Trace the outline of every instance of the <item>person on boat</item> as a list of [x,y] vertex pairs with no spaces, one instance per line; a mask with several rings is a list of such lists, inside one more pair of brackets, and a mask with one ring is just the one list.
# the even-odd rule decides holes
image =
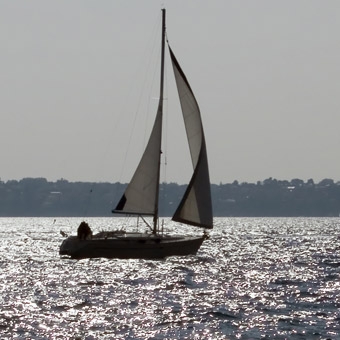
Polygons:
[[92,237],[92,231],[88,224],[84,221],[82,222],[81,222],[78,228],[77,233],[78,237],[80,240],[91,239]]

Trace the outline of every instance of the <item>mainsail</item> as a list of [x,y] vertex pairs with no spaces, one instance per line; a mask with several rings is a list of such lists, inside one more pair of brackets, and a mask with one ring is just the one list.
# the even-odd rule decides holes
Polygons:
[[154,218],[154,224],[153,231],[156,232],[158,213],[159,184],[160,172],[161,143],[162,139],[163,104],[164,80],[164,63],[165,41],[165,9],[162,12],[162,23],[161,62],[160,85],[160,95],[157,113],[152,131],[148,143],[138,166],[129,184],[117,206],[113,211],[115,213],[120,213],[144,215],[152,215]]
[[121,199],[113,212],[118,213],[149,215],[154,215],[157,208],[159,181],[159,172],[160,156],[162,133],[162,106],[160,105],[158,109],[151,135],[143,155],[137,168]]
[[164,63],[165,41],[165,9],[162,12],[162,41],[161,48],[162,54],[161,63],[160,86],[160,90],[157,114],[155,120],[148,143],[137,168],[131,180],[117,206],[112,212],[119,213],[145,215],[153,215],[153,232],[156,233],[157,226],[158,212],[159,183],[161,159],[162,129],[163,116],[164,82]]
[[213,221],[210,184],[207,155],[204,134],[199,107],[189,84],[174,54],[169,45],[170,54],[176,81],[179,96],[187,135],[191,156],[194,172],[186,191],[173,217],[173,221],[181,222],[192,225],[207,228],[213,228]]

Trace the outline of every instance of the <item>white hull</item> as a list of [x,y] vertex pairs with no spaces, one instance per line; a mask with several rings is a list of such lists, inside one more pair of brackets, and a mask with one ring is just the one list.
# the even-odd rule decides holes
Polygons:
[[136,258],[151,259],[164,258],[170,256],[177,256],[192,255],[196,254],[202,243],[206,237],[168,236],[153,235],[135,233],[125,234],[112,237],[93,237],[92,239],[82,240],[75,236],[70,236],[61,243],[59,254],[68,256],[74,259],[93,258],[118,258],[123,259]]

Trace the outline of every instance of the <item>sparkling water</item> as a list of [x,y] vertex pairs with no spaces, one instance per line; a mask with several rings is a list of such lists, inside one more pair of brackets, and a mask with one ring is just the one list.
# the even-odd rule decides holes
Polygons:
[[[0,218],[0,339],[340,339],[340,219],[334,218],[215,218],[215,227],[210,233],[210,239],[206,240],[196,256],[173,257],[162,260],[119,260],[95,259],[79,260],[61,259],[58,254],[59,246],[63,239],[60,229],[69,234],[75,234],[81,218]],[[135,221],[122,218],[86,218],[94,231],[120,229]],[[178,226],[165,219],[165,233],[202,233],[185,226]]]

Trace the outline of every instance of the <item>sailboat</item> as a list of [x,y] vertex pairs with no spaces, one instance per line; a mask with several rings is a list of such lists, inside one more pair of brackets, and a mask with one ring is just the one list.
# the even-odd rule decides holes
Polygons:
[[205,229],[202,236],[188,236],[168,235],[160,232],[158,208],[160,180],[161,149],[163,110],[164,68],[166,33],[166,11],[162,8],[161,62],[160,83],[160,93],[158,107],[153,127],[147,144],[138,166],[131,180],[116,207],[112,211],[113,213],[139,216],[145,221],[144,216],[152,216],[151,233],[119,232],[101,232],[88,238],[82,239],[78,236],[67,237],[61,244],[59,253],[75,259],[104,257],[105,258],[144,258],[148,259],[157,258],[164,258],[170,256],[182,256],[196,254],[203,242],[207,237],[206,229],[213,229],[213,219],[210,184],[206,146],[202,122],[199,107],[189,84],[168,42],[170,57],[173,68],[185,125],[193,168],[193,174],[182,199],[172,218],[173,221]]

